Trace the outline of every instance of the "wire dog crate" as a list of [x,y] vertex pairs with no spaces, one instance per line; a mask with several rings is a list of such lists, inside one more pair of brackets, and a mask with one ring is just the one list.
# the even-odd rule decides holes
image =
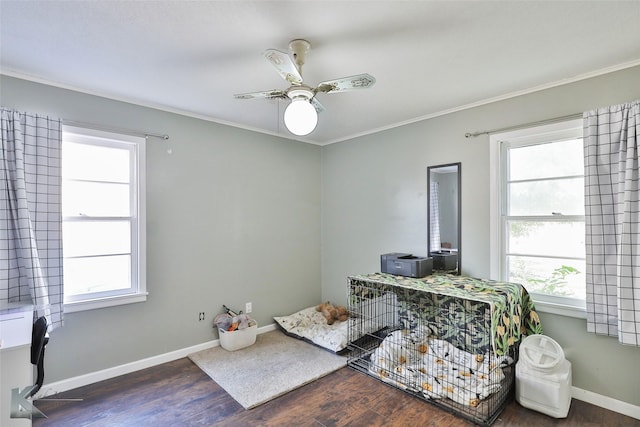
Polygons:
[[[349,308],[352,318],[348,331],[349,347],[348,366],[480,425],[491,425],[514,394],[517,343],[522,335],[529,330],[526,325],[539,329],[539,322],[532,322],[529,309],[533,307],[529,302],[527,292],[519,285],[485,281],[457,276],[438,275],[423,279],[414,279],[382,274],[349,277]],[[523,315],[527,316],[528,322],[520,322]]]

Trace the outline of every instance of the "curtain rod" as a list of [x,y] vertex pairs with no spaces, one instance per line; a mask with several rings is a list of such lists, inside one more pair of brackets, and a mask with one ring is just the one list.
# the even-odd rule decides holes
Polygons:
[[570,115],[554,118],[534,122],[495,129],[484,131],[473,132],[469,132],[465,133],[465,138],[478,137],[476,136],[485,135],[512,130],[515,130],[527,127],[548,124],[574,119],[581,118],[583,113],[577,113]]
[[165,134],[160,134],[141,131],[138,131],[113,127],[84,122],[76,121],[72,120],[62,119],[64,125],[89,128],[95,130],[100,130],[102,131],[120,133],[135,136],[141,136],[147,138],[151,137],[160,139],[165,140],[169,140],[169,135]]

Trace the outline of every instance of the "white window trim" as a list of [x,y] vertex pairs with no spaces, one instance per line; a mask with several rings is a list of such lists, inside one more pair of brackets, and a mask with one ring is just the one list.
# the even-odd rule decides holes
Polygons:
[[[500,174],[503,167],[501,163],[501,142],[506,140],[516,142],[525,140],[532,143],[541,142],[551,139],[562,139],[575,137],[577,130],[582,136],[582,119],[573,120],[494,134],[490,135],[490,214],[490,278],[494,280],[502,280],[501,276],[504,260],[502,256],[503,232],[501,221],[502,205],[501,207],[502,182]],[[586,318],[586,303],[582,300],[544,295],[531,292],[537,311],[578,318]]]
[[137,289],[132,293],[64,303],[64,313],[70,313],[109,307],[146,301],[148,293],[146,289],[146,139],[144,138],[86,128],[64,125],[62,133],[70,133],[111,140],[133,142],[136,146],[136,170],[134,171],[137,183],[137,201],[136,210],[138,234],[135,243],[137,254],[135,262],[137,263]]

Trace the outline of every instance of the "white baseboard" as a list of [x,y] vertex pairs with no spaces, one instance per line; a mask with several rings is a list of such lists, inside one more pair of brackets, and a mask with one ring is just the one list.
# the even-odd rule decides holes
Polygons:
[[574,386],[571,393],[573,398],[625,415],[636,419],[640,419],[640,407],[629,403],[618,400],[586,390],[578,388]]
[[[188,356],[190,354],[210,348],[216,347],[220,345],[219,340],[214,340],[204,343],[170,352],[129,363],[82,375],[43,385],[39,392],[36,394],[35,399],[43,398],[48,396],[105,380],[175,360]],[[276,329],[276,324],[274,323],[258,328],[257,334],[265,333]],[[77,396],[79,399],[83,396]]]
[[[44,385],[36,395],[36,399],[41,398],[87,385],[175,360],[185,357],[192,353],[219,346],[219,339],[208,342],[129,363]],[[634,405],[586,390],[573,386],[571,397],[636,419],[640,419],[640,406]],[[257,334],[265,333],[277,329],[276,323],[258,328]]]

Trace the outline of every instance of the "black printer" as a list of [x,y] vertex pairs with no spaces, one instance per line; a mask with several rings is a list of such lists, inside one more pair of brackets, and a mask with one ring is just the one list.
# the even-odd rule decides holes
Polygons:
[[432,274],[433,266],[433,258],[419,257],[406,253],[388,253],[380,255],[381,268],[380,272],[409,277],[420,278]]

